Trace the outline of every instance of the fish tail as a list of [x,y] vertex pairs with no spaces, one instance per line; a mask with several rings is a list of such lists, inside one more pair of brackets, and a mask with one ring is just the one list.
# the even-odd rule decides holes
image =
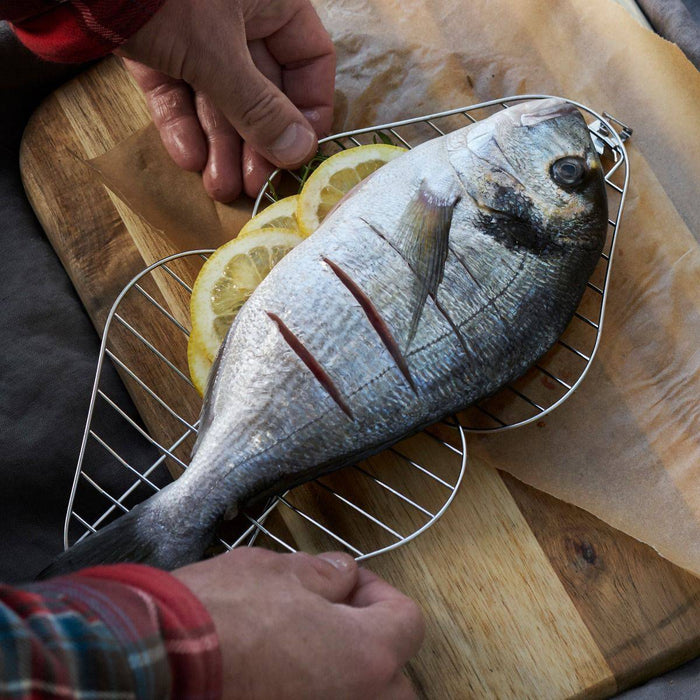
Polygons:
[[212,540],[216,522],[200,528],[199,532],[192,527],[183,532],[180,528],[169,527],[160,521],[162,510],[159,503],[160,492],[100,530],[77,543],[61,554],[47,567],[38,574],[37,580],[66,574],[91,566],[129,562],[146,564],[167,570],[171,570],[199,560]]

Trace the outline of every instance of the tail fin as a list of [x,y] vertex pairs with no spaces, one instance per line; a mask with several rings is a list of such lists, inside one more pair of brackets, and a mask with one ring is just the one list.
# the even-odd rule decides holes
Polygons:
[[55,561],[39,573],[37,578],[42,579],[67,574],[89,566],[128,562],[145,564],[169,570],[201,559],[213,536],[214,523],[210,532],[198,533],[193,530],[186,533],[172,531],[153,518],[157,512],[153,507],[153,496],[98,532],[90,535],[57,557]]

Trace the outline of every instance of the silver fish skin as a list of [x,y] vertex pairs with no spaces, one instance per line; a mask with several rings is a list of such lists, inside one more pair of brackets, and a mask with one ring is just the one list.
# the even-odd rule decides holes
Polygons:
[[169,569],[200,559],[219,521],[252,502],[368,456],[494,392],[522,374],[551,347],[571,319],[602,250],[607,230],[607,207],[603,171],[580,112],[565,100],[549,99],[519,104],[473,125],[420,145],[381,168],[351,191],[316,232],[281,260],[242,308],[228,334],[212,370],[191,465],[177,481],[59,558],[46,575],[100,562],[139,561]]

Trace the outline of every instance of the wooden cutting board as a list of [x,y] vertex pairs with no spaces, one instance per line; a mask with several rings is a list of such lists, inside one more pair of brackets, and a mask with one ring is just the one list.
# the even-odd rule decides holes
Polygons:
[[[605,697],[671,668],[700,653],[700,580],[660,558],[650,549],[581,510],[556,500],[472,459],[464,483],[446,516],[433,528],[409,545],[370,562],[369,566],[420,602],[427,616],[427,636],[423,648],[408,670],[421,696],[428,698],[494,697],[505,698]],[[148,264],[177,251],[102,185],[82,161],[102,154],[149,122],[143,99],[117,61],[109,58],[59,89],[35,113],[24,135],[20,165],[29,199],[99,331],[109,308],[121,288]],[[151,291],[177,315],[182,315],[181,300],[166,296],[156,287]],[[137,364],[147,363],[142,351],[126,343],[121,354]],[[139,405],[147,423],[158,420],[146,404]]]

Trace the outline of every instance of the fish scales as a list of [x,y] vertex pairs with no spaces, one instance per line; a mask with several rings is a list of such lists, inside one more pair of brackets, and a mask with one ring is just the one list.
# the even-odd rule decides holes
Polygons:
[[564,100],[543,100],[510,108],[474,125],[422,145],[383,167],[357,186],[324,221],[320,229],[281,260],[240,310],[214,363],[191,465],[180,479],[66,553],[47,570],[47,576],[94,563],[129,560],[172,569],[202,557],[223,515],[235,516],[244,505],[365,457],[499,389],[520,375],[549,349],[571,319],[601,252],[607,229],[607,208],[602,170],[581,114]]

